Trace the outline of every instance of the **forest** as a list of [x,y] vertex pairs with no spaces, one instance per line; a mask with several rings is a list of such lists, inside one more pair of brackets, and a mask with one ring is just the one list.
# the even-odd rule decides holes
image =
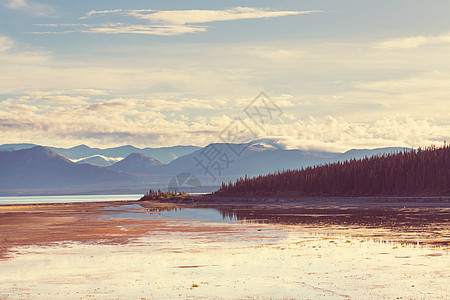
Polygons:
[[224,196],[235,195],[257,195],[290,193],[299,196],[397,196],[450,195],[450,146],[446,142],[442,147],[432,146],[424,149],[406,150],[400,152],[369,157],[357,160],[353,159],[348,161],[291,170],[278,171],[274,173],[250,178],[246,176],[238,179],[234,182],[224,183],[215,194]]

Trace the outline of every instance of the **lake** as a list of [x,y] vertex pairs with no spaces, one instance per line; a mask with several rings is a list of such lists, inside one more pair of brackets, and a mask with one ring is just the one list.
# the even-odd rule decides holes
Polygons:
[[75,195],[53,196],[4,196],[0,197],[0,205],[9,204],[35,204],[58,203],[69,203],[92,202],[119,201],[128,201],[139,200],[142,196],[142,194],[126,194],[122,195]]

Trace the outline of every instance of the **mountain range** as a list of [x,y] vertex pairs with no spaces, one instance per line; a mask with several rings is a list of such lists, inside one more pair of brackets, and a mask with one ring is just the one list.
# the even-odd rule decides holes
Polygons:
[[77,164],[60,155],[48,148],[40,146],[36,146],[32,148],[10,151],[0,151],[0,190],[6,189],[49,188],[61,188],[81,186],[99,185],[122,184],[132,182],[139,179],[135,175],[89,164]]
[[[248,144],[233,144],[215,143],[202,148],[193,146],[179,146],[163,148],[146,148],[142,149],[129,146],[104,149],[92,148],[82,145],[71,148],[60,148],[36,146],[32,144],[9,144],[0,146],[0,195],[62,193],[114,193],[123,192],[140,193],[150,188],[165,188],[178,173],[188,174],[198,177],[205,191],[212,191],[218,188],[221,184],[245,175],[251,176],[270,173],[278,170],[299,168],[339,161],[401,151],[405,148],[356,149],[341,153],[295,150],[287,149],[273,140],[258,140]],[[157,154],[160,159],[142,152]]]
[[110,166],[124,159],[122,158],[124,157],[106,157],[102,155],[94,155],[92,156],[80,159],[72,159],[72,161],[77,163],[78,164],[89,164],[106,167]]
[[[76,161],[89,159],[96,155],[105,159],[105,160],[110,159],[118,158],[122,159],[133,153],[140,153],[159,160],[164,163],[168,163],[172,160],[200,149],[200,147],[194,146],[179,146],[155,148],[139,148],[129,145],[111,148],[99,149],[101,148],[92,148],[85,145],[80,145],[70,148],[46,147],[71,160]],[[5,144],[0,146],[0,150],[8,151],[25,149],[34,147],[39,145],[33,144]],[[88,163],[92,163],[92,159],[91,161]]]

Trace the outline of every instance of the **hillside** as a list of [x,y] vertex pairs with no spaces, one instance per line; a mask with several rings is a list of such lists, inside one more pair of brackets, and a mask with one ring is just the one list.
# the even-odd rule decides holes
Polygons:
[[215,194],[223,195],[265,194],[276,193],[290,193],[302,196],[370,196],[383,195],[398,196],[437,195],[450,194],[450,146],[446,145],[440,148],[433,147],[390,154],[377,155],[357,160],[353,159],[343,162],[332,163],[320,166],[284,171],[252,178],[240,178],[233,183],[225,184]]
[[136,173],[151,173],[153,167],[157,166],[162,165],[162,162],[158,160],[145,155],[140,153],[132,153],[124,159],[110,166],[109,168],[122,171]]
[[0,151],[0,190],[9,189],[40,188],[59,188],[71,186],[100,184],[116,182],[114,183],[132,182],[138,179],[133,175],[88,164],[77,164],[60,155],[48,148],[40,146],[14,151]]
[[111,158],[100,155],[93,155],[95,156],[88,157],[84,159],[73,161],[79,164],[90,164],[103,167],[108,167],[116,163],[122,159],[120,158]]

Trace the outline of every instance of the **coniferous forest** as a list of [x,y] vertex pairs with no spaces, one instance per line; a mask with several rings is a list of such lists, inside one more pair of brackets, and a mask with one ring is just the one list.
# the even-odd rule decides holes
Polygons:
[[277,193],[289,193],[301,196],[407,196],[434,195],[450,195],[450,146],[446,144],[441,147],[433,146],[425,149],[407,150],[397,153],[375,156],[358,160],[352,160],[294,170],[286,170],[251,178],[240,178],[233,183],[224,184],[215,194],[220,195],[253,195]]

